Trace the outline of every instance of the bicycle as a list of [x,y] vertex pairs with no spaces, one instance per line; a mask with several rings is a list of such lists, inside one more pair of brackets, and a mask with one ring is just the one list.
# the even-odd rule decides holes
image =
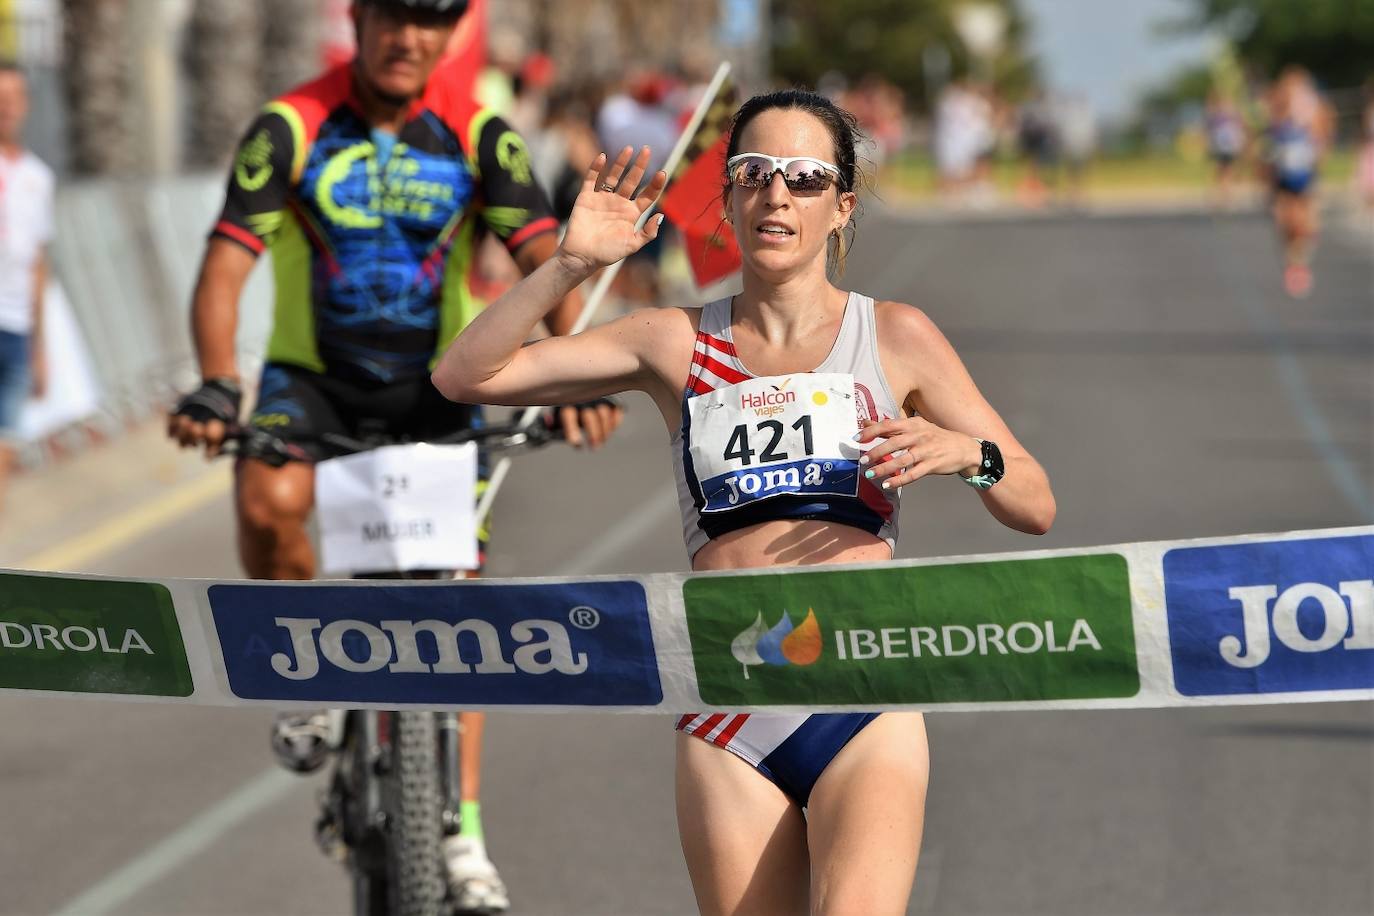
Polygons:
[[[456,712],[349,710],[329,710],[322,714],[322,723],[306,726],[310,741],[304,749],[278,747],[281,733],[273,733],[274,748],[285,764],[301,773],[316,771],[332,755],[336,761],[314,830],[322,852],[346,865],[352,879],[354,912],[360,916],[439,916],[451,913],[494,913],[505,907],[459,908],[449,885],[443,851],[444,838],[457,835],[461,827],[460,724]],[[466,429],[426,443],[431,445],[482,444],[490,454],[536,448],[562,437],[551,412],[529,426],[505,424]],[[226,439],[226,454],[249,455],[277,466],[293,460],[315,460],[305,449],[259,428],[235,427]],[[336,458],[403,443],[382,435],[359,439],[325,433],[311,440]],[[354,578],[407,580],[456,578],[463,572],[455,569],[384,569],[352,574]]]

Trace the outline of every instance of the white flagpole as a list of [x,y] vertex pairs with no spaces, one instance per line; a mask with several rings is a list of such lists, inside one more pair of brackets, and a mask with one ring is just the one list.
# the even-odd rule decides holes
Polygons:
[[[670,177],[679,165],[691,141],[720,90],[731,69],[729,62],[722,62],[719,66],[665,164],[664,169]],[[623,264],[623,259],[607,267],[598,278],[586,300],[582,311],[569,334],[576,334],[586,329],[599,308],[610,286]],[[480,524],[486,519],[491,510],[496,495],[510,471],[510,457],[502,457],[494,469],[476,512]],[[530,406],[523,411],[518,421],[518,428],[526,428],[533,422],[543,408],[539,406]],[[647,208],[636,223],[636,229],[641,232],[656,208],[656,201],[654,206]]]

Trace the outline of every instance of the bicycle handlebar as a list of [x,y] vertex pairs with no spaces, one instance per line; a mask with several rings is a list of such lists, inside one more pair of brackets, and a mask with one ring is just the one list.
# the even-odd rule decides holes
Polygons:
[[[288,441],[266,430],[250,426],[234,425],[225,437],[222,454],[248,456],[262,460],[277,468],[289,461],[318,462],[319,458],[299,443],[304,442],[320,445],[333,457],[354,454],[393,444],[410,444],[413,440],[382,436],[359,439],[336,433],[298,436]],[[501,453],[523,448],[537,448],[564,437],[562,428],[551,411],[545,413],[541,420],[524,427],[515,422],[460,429],[443,436],[421,440],[425,443],[441,445],[476,442],[492,452]]]

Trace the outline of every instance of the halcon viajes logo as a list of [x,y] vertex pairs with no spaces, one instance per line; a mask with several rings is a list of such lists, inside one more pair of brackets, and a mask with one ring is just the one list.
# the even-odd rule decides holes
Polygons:
[[1165,591],[1175,685],[1185,695],[1252,694],[1374,688],[1374,536],[1361,536],[1261,542],[1170,550],[1164,557]]
[[536,704],[586,706],[651,705],[662,699],[644,589],[634,581],[558,585],[458,582],[399,586],[333,585],[215,585],[208,591],[230,686],[238,697],[337,703],[384,702],[462,705]]

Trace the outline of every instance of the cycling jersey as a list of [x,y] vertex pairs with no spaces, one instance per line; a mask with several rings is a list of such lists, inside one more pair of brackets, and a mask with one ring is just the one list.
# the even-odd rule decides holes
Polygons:
[[476,312],[466,281],[479,217],[513,251],[531,238],[558,227],[546,199],[534,180],[525,143],[503,120],[453,89],[443,64],[434,72],[422,97],[411,104],[406,123],[395,136],[373,129],[362,116],[349,65],[343,65],[267,104],[241,142],[228,186],[225,208],[212,234],[237,242],[256,255],[271,247],[276,287],[274,326],[266,356],[272,362],[363,381],[389,382],[427,375],[438,355]]
[[901,410],[879,365],[873,299],[850,292],[839,333],[829,355],[813,372],[757,379],[740,361],[731,335],[731,299],[720,300],[703,306],[690,375],[683,395],[683,421],[671,441],[686,543],[691,556],[710,540],[734,530],[776,519],[819,519],[857,527],[896,546],[899,490],[886,491],[861,475],[860,450],[852,438],[865,422],[901,417]]

